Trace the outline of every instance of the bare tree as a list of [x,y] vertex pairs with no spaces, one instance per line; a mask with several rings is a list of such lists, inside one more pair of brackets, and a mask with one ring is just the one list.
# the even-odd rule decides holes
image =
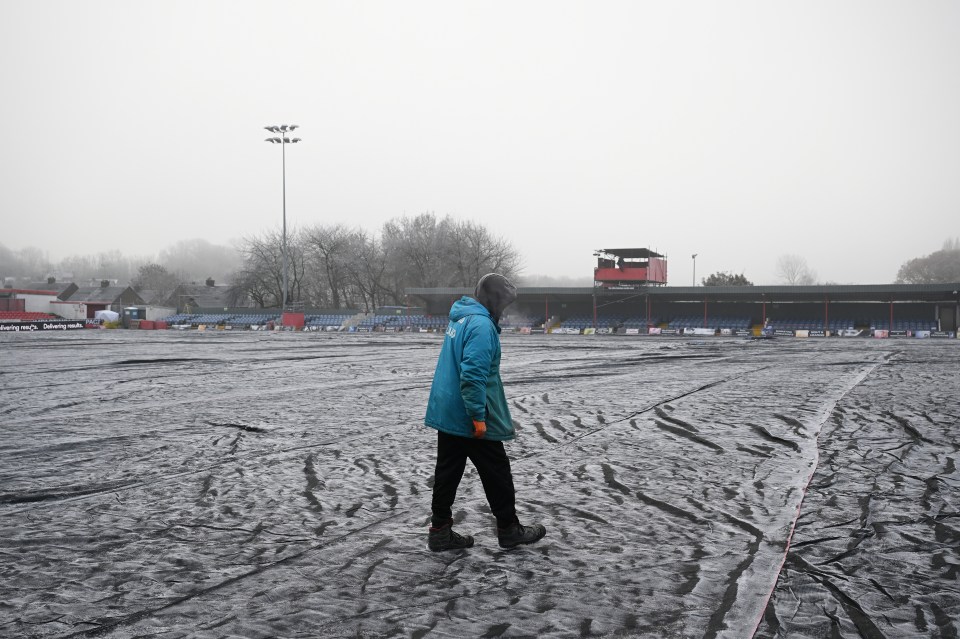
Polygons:
[[112,250],[92,255],[75,255],[65,258],[53,267],[57,271],[71,273],[74,281],[80,283],[87,281],[99,281],[105,279],[114,279],[122,283],[131,282],[138,274],[139,267],[151,261],[147,259],[127,257],[121,254],[119,250]]
[[115,249],[100,253],[96,256],[97,268],[95,275],[96,279],[117,279],[119,282],[126,283],[130,281],[136,276],[140,261],[139,259],[125,257],[119,250]]
[[[279,231],[269,231],[260,236],[253,236],[243,239],[240,250],[244,260],[241,268],[230,277],[234,280],[228,294],[231,300],[241,300],[248,297],[261,307],[275,308],[281,305],[283,297],[283,280],[282,235]],[[301,233],[294,231],[287,236],[288,274],[288,289],[287,301],[294,303],[303,301],[304,283],[306,262]]]
[[777,262],[777,276],[787,284],[801,286],[811,285],[815,283],[816,279],[816,273],[809,268],[805,259],[801,256],[793,254],[788,254],[780,257]]
[[131,282],[136,291],[142,291],[147,290],[156,291],[156,298],[166,298],[182,283],[180,278],[175,274],[170,272],[164,267],[158,264],[150,263],[139,267],[137,276]]
[[78,282],[95,277],[96,269],[97,269],[94,257],[89,255],[71,255],[59,261],[54,269],[62,273],[69,273],[74,281]]
[[184,281],[202,281],[208,278],[223,280],[240,267],[242,257],[236,248],[213,244],[203,239],[180,240],[160,251],[157,262],[165,267],[169,272],[177,274]]
[[521,266],[520,255],[508,241],[491,233],[484,225],[471,221],[456,221],[449,216],[439,219],[431,212],[411,217],[395,218],[384,225],[382,232],[384,251],[396,278],[394,288],[398,296],[404,287],[471,286],[485,273],[498,272],[510,277],[516,276]]
[[5,282],[8,277],[12,278],[19,274],[19,266],[13,251],[9,249],[0,242],[0,283]]
[[451,268],[451,286],[473,286],[485,273],[496,272],[510,278],[514,277],[520,266],[520,256],[511,244],[502,238],[494,236],[483,225],[469,221],[461,221],[454,224],[449,234],[449,239],[446,249],[446,256]]
[[22,275],[26,275],[33,279],[42,279],[50,267],[49,262],[41,249],[34,247],[26,247],[17,252],[17,254],[21,267]]
[[[480,223],[468,221],[458,222],[448,216],[440,219],[430,212],[411,217],[394,218],[384,225],[379,236],[341,224],[315,226],[289,235],[288,242],[290,281],[288,300],[304,303],[314,308],[328,306],[334,308],[362,307],[369,311],[385,304],[402,304],[408,287],[471,286],[485,273],[498,272],[510,277],[516,276],[520,266],[520,255],[507,240],[494,235]],[[243,259],[242,266],[231,275],[230,300],[238,305],[249,300],[262,307],[277,307],[282,299],[282,236],[274,231],[244,239],[240,249]]]
[[350,278],[349,264],[357,258],[356,254],[358,231],[341,224],[325,226],[316,226],[304,230],[304,241],[312,276],[310,280],[310,297],[316,306],[325,306],[329,305],[333,308],[342,308],[345,300],[349,296]]
[[381,235],[386,253],[391,259],[391,267],[399,273],[404,281],[416,286],[433,287],[445,285],[449,268],[444,262],[444,247],[448,245],[448,239],[454,222],[449,216],[438,220],[433,213],[424,213],[413,217],[396,218],[384,224]]
[[227,290],[226,300],[228,305],[236,307],[246,306],[247,301],[251,301],[259,307],[266,308],[276,306],[275,291],[272,287],[267,273],[246,264],[237,271],[229,275],[231,284]]
[[28,247],[15,251],[7,248],[0,243],[0,280],[7,278],[18,278],[36,281],[45,277],[51,267],[41,250],[35,247]]
[[353,236],[354,240],[353,250],[357,259],[350,262],[347,268],[351,279],[361,299],[364,309],[368,312],[372,311],[388,302],[399,303],[400,298],[395,290],[391,288],[389,275],[390,271],[388,255],[383,242],[360,231]]

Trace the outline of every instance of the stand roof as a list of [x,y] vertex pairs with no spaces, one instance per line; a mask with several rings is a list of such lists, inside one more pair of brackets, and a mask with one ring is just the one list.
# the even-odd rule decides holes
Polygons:
[[651,258],[663,258],[665,256],[646,248],[617,248],[615,249],[599,249],[595,252],[613,255],[618,257],[622,257],[626,259],[635,258],[647,259]]

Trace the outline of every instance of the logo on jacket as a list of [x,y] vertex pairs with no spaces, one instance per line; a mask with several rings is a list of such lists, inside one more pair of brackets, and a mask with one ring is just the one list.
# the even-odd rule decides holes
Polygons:
[[[456,328],[452,321],[448,326],[446,333],[447,336],[451,338],[455,338],[457,333]],[[464,323],[465,317],[456,322],[460,324]]]

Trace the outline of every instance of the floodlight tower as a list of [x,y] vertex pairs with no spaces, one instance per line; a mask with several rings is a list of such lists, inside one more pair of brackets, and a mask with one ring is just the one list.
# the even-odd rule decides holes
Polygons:
[[273,133],[280,134],[280,137],[267,138],[265,141],[274,144],[280,144],[282,151],[282,170],[283,214],[282,248],[283,290],[282,295],[281,314],[285,311],[287,304],[288,287],[287,268],[287,246],[285,192],[285,145],[289,143],[293,144],[301,142],[301,138],[291,138],[287,137],[287,133],[294,131],[300,125],[284,125],[274,125],[263,127],[267,130]]

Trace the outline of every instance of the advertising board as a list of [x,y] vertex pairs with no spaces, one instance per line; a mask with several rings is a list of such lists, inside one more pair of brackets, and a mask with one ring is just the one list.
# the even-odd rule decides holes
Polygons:
[[83,321],[67,320],[46,320],[42,321],[14,322],[4,323],[0,323],[0,332],[20,332],[53,331],[79,330],[85,328],[85,324]]

